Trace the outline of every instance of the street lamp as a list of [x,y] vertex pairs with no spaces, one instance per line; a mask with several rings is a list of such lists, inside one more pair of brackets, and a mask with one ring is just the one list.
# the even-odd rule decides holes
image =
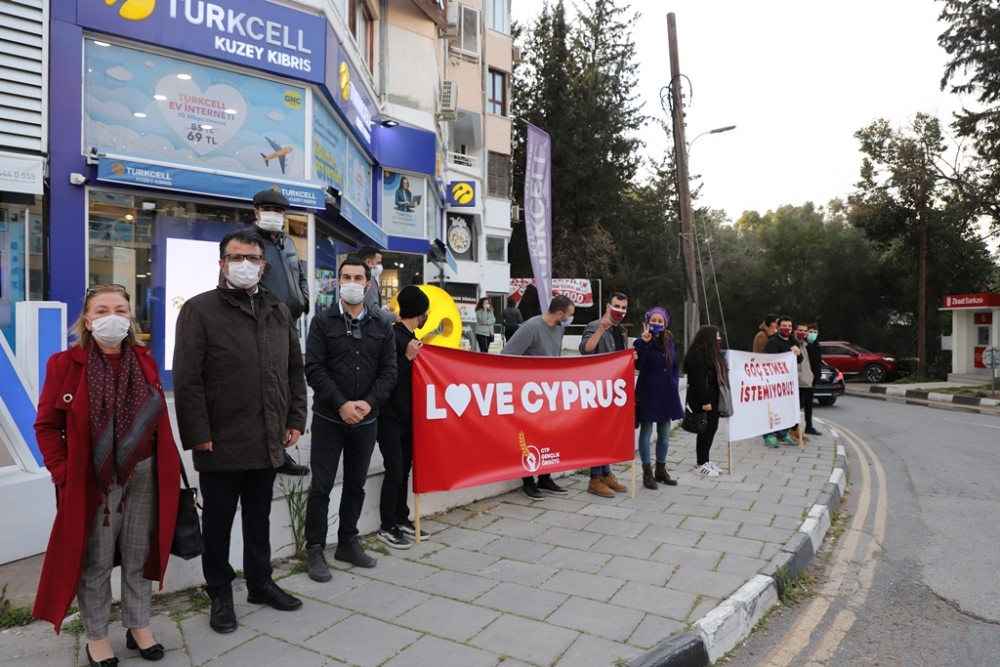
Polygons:
[[736,129],[737,125],[730,125],[732,126],[719,127],[699,134],[694,137],[688,144],[687,150],[689,156],[694,143],[699,137],[709,134],[717,134],[730,131]]

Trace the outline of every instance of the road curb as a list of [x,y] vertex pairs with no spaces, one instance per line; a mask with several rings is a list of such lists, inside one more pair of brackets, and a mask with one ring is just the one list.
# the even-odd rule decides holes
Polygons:
[[1000,399],[980,398],[915,390],[892,386],[870,386],[867,391],[847,391],[851,395],[863,396],[870,394],[907,398],[974,407],[995,407],[1000,406]]
[[[782,586],[800,576],[810,564],[831,525],[832,514],[839,506],[846,490],[848,475],[846,449],[837,443],[837,456],[833,472],[799,529],[763,571],[745,584],[731,596],[693,624],[693,630],[670,638],[628,662],[628,667],[707,667],[740,644],[778,601]],[[831,429],[835,443],[839,441],[839,435]]]

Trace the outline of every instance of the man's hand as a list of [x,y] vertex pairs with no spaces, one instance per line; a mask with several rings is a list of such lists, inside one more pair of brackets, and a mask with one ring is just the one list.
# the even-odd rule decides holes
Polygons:
[[595,335],[603,333],[611,329],[614,325],[613,321],[611,320],[609,312],[606,312],[604,316],[601,319],[599,324],[598,329]]
[[301,434],[297,429],[286,429],[284,436],[284,444],[285,448],[290,448],[296,444]]
[[644,329],[641,335],[641,339],[648,344],[652,339],[652,335],[650,332],[648,322],[643,324]]
[[359,422],[371,412],[372,408],[368,402],[363,400],[355,401],[356,409],[356,413],[359,417]]
[[213,451],[213,443],[210,441],[198,444],[193,447],[194,450],[201,451],[205,451],[209,452]]
[[801,354],[801,349],[797,346],[793,346],[792,351],[796,356],[800,356]]
[[361,418],[357,413],[356,401],[348,401],[339,409],[339,415],[344,422],[350,425],[356,424],[360,422]]
[[704,412],[710,412],[712,409],[712,405],[710,404],[706,404],[702,406]]
[[416,357],[420,350],[423,345],[421,341],[414,339],[409,342],[406,349],[405,354],[406,358],[411,361]]

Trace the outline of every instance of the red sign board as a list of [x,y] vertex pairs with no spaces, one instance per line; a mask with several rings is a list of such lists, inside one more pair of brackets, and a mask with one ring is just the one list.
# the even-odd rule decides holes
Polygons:
[[1000,308],[1000,294],[968,294],[966,295],[951,295],[943,297],[942,309],[972,308],[981,308],[985,307]]
[[987,346],[976,346],[974,349],[974,366],[977,368],[985,369],[987,368],[982,359],[983,353]]
[[414,360],[412,381],[413,403],[413,491],[419,493],[445,491],[539,474],[551,473],[631,460],[634,456],[634,364],[631,351],[610,354],[566,357],[522,357],[482,354],[425,345]]
[[993,318],[991,313],[974,313],[974,324],[979,325],[987,325],[992,324]]

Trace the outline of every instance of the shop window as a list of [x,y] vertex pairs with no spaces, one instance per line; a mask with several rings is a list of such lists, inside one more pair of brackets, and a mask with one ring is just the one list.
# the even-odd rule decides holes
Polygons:
[[41,225],[42,217],[41,197],[32,194],[1,192],[0,197],[0,329],[10,345],[15,346],[15,318],[16,304],[29,299],[42,300],[43,294],[41,279],[43,274],[42,259]]
[[499,237],[493,237],[487,236],[486,241],[486,246],[487,260],[497,262],[506,262],[506,239]]
[[358,50],[367,66],[370,73],[374,72],[374,33],[375,23],[363,0],[348,0],[348,25]]
[[489,13],[487,19],[487,24],[488,28],[502,33],[509,34],[509,28],[508,21],[510,0],[488,0],[489,8]]
[[507,116],[507,74],[498,70],[490,69],[488,76],[488,112],[495,115],[503,116]]
[[487,196],[505,199],[510,199],[510,156],[493,152],[488,152]]
[[455,45],[458,50],[471,55],[478,56],[480,53],[480,43],[479,10],[464,5],[460,5],[459,28],[459,35]]

